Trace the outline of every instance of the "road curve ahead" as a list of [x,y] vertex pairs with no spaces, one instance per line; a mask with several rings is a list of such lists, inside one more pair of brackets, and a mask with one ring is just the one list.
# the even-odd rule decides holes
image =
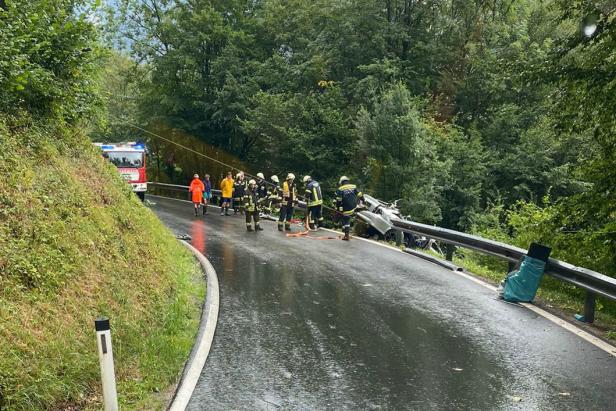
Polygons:
[[[360,240],[345,242],[335,239],[288,238],[276,230],[274,223],[264,222],[265,232],[246,233],[243,216],[220,217],[215,209],[206,216],[195,217],[190,203],[150,196],[159,218],[176,233],[191,234],[193,244],[209,258],[219,274],[221,298],[219,322],[210,356],[188,408],[192,410],[358,409],[475,410],[513,409],[534,410],[607,410],[615,408],[616,358],[528,310],[495,300],[492,292],[452,272],[406,254]],[[333,236],[328,232],[318,232],[318,236]]]

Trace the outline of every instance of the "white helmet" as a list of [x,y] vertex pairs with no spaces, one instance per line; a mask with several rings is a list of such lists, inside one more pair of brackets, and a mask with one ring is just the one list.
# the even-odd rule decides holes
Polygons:
[[295,179],[295,175],[293,173],[289,173],[286,178],[287,180],[291,180]]
[[256,181],[253,179],[252,178],[249,182],[249,185],[256,185]]
[[312,180],[311,176],[307,175],[303,177],[303,182],[305,183],[311,180]]
[[262,172],[258,172],[256,176],[261,179],[265,179],[264,174]]
[[339,182],[339,184],[341,184],[345,181],[349,181],[349,178],[345,176],[341,176],[343,177],[340,177]]
[[279,179],[276,175],[272,175],[271,177],[271,181],[273,181],[275,183],[279,183]]
[[237,173],[236,175],[236,179],[241,179],[239,178],[243,175],[241,173]]
[[193,178],[199,178],[199,175],[195,173],[193,176]]

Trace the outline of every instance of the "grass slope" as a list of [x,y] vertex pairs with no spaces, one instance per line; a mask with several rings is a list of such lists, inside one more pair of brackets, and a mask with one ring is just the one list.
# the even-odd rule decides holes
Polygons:
[[27,124],[11,128],[0,121],[0,409],[17,410],[81,408],[101,408],[100,379],[93,319],[102,314],[111,319],[118,388],[122,409],[161,408],[160,400],[153,399],[151,394],[165,389],[174,382],[191,348],[199,321],[199,303],[205,294],[200,272],[188,251],[183,248],[120,179],[116,170],[99,155],[84,136],[71,134],[63,129],[41,129]]

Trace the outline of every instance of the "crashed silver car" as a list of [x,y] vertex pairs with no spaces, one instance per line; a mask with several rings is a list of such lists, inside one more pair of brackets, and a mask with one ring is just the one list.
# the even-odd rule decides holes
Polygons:
[[398,242],[397,237],[402,236],[402,241],[407,248],[414,248],[431,249],[442,254],[440,249],[435,241],[422,236],[415,235],[410,233],[404,233],[394,227],[391,222],[392,218],[404,220],[398,207],[399,200],[389,203],[384,202],[364,193],[363,200],[363,207],[357,213],[357,217],[361,219],[366,225],[365,233],[362,233],[364,237],[391,242]]

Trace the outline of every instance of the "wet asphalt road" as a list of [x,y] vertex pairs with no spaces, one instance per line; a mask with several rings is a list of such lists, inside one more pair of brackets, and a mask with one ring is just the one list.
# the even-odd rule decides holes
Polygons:
[[[366,242],[289,238],[277,231],[273,222],[264,222],[265,232],[246,233],[243,216],[220,217],[216,208],[207,216],[194,217],[190,203],[151,197],[154,212],[176,233],[189,233],[193,244],[209,258],[220,278],[221,305],[218,326],[210,354],[188,410],[358,409],[475,410],[512,409],[535,410],[616,410],[616,358],[526,309],[494,300],[494,293],[460,276],[418,258]],[[318,232],[319,236],[334,236],[328,232]]]

